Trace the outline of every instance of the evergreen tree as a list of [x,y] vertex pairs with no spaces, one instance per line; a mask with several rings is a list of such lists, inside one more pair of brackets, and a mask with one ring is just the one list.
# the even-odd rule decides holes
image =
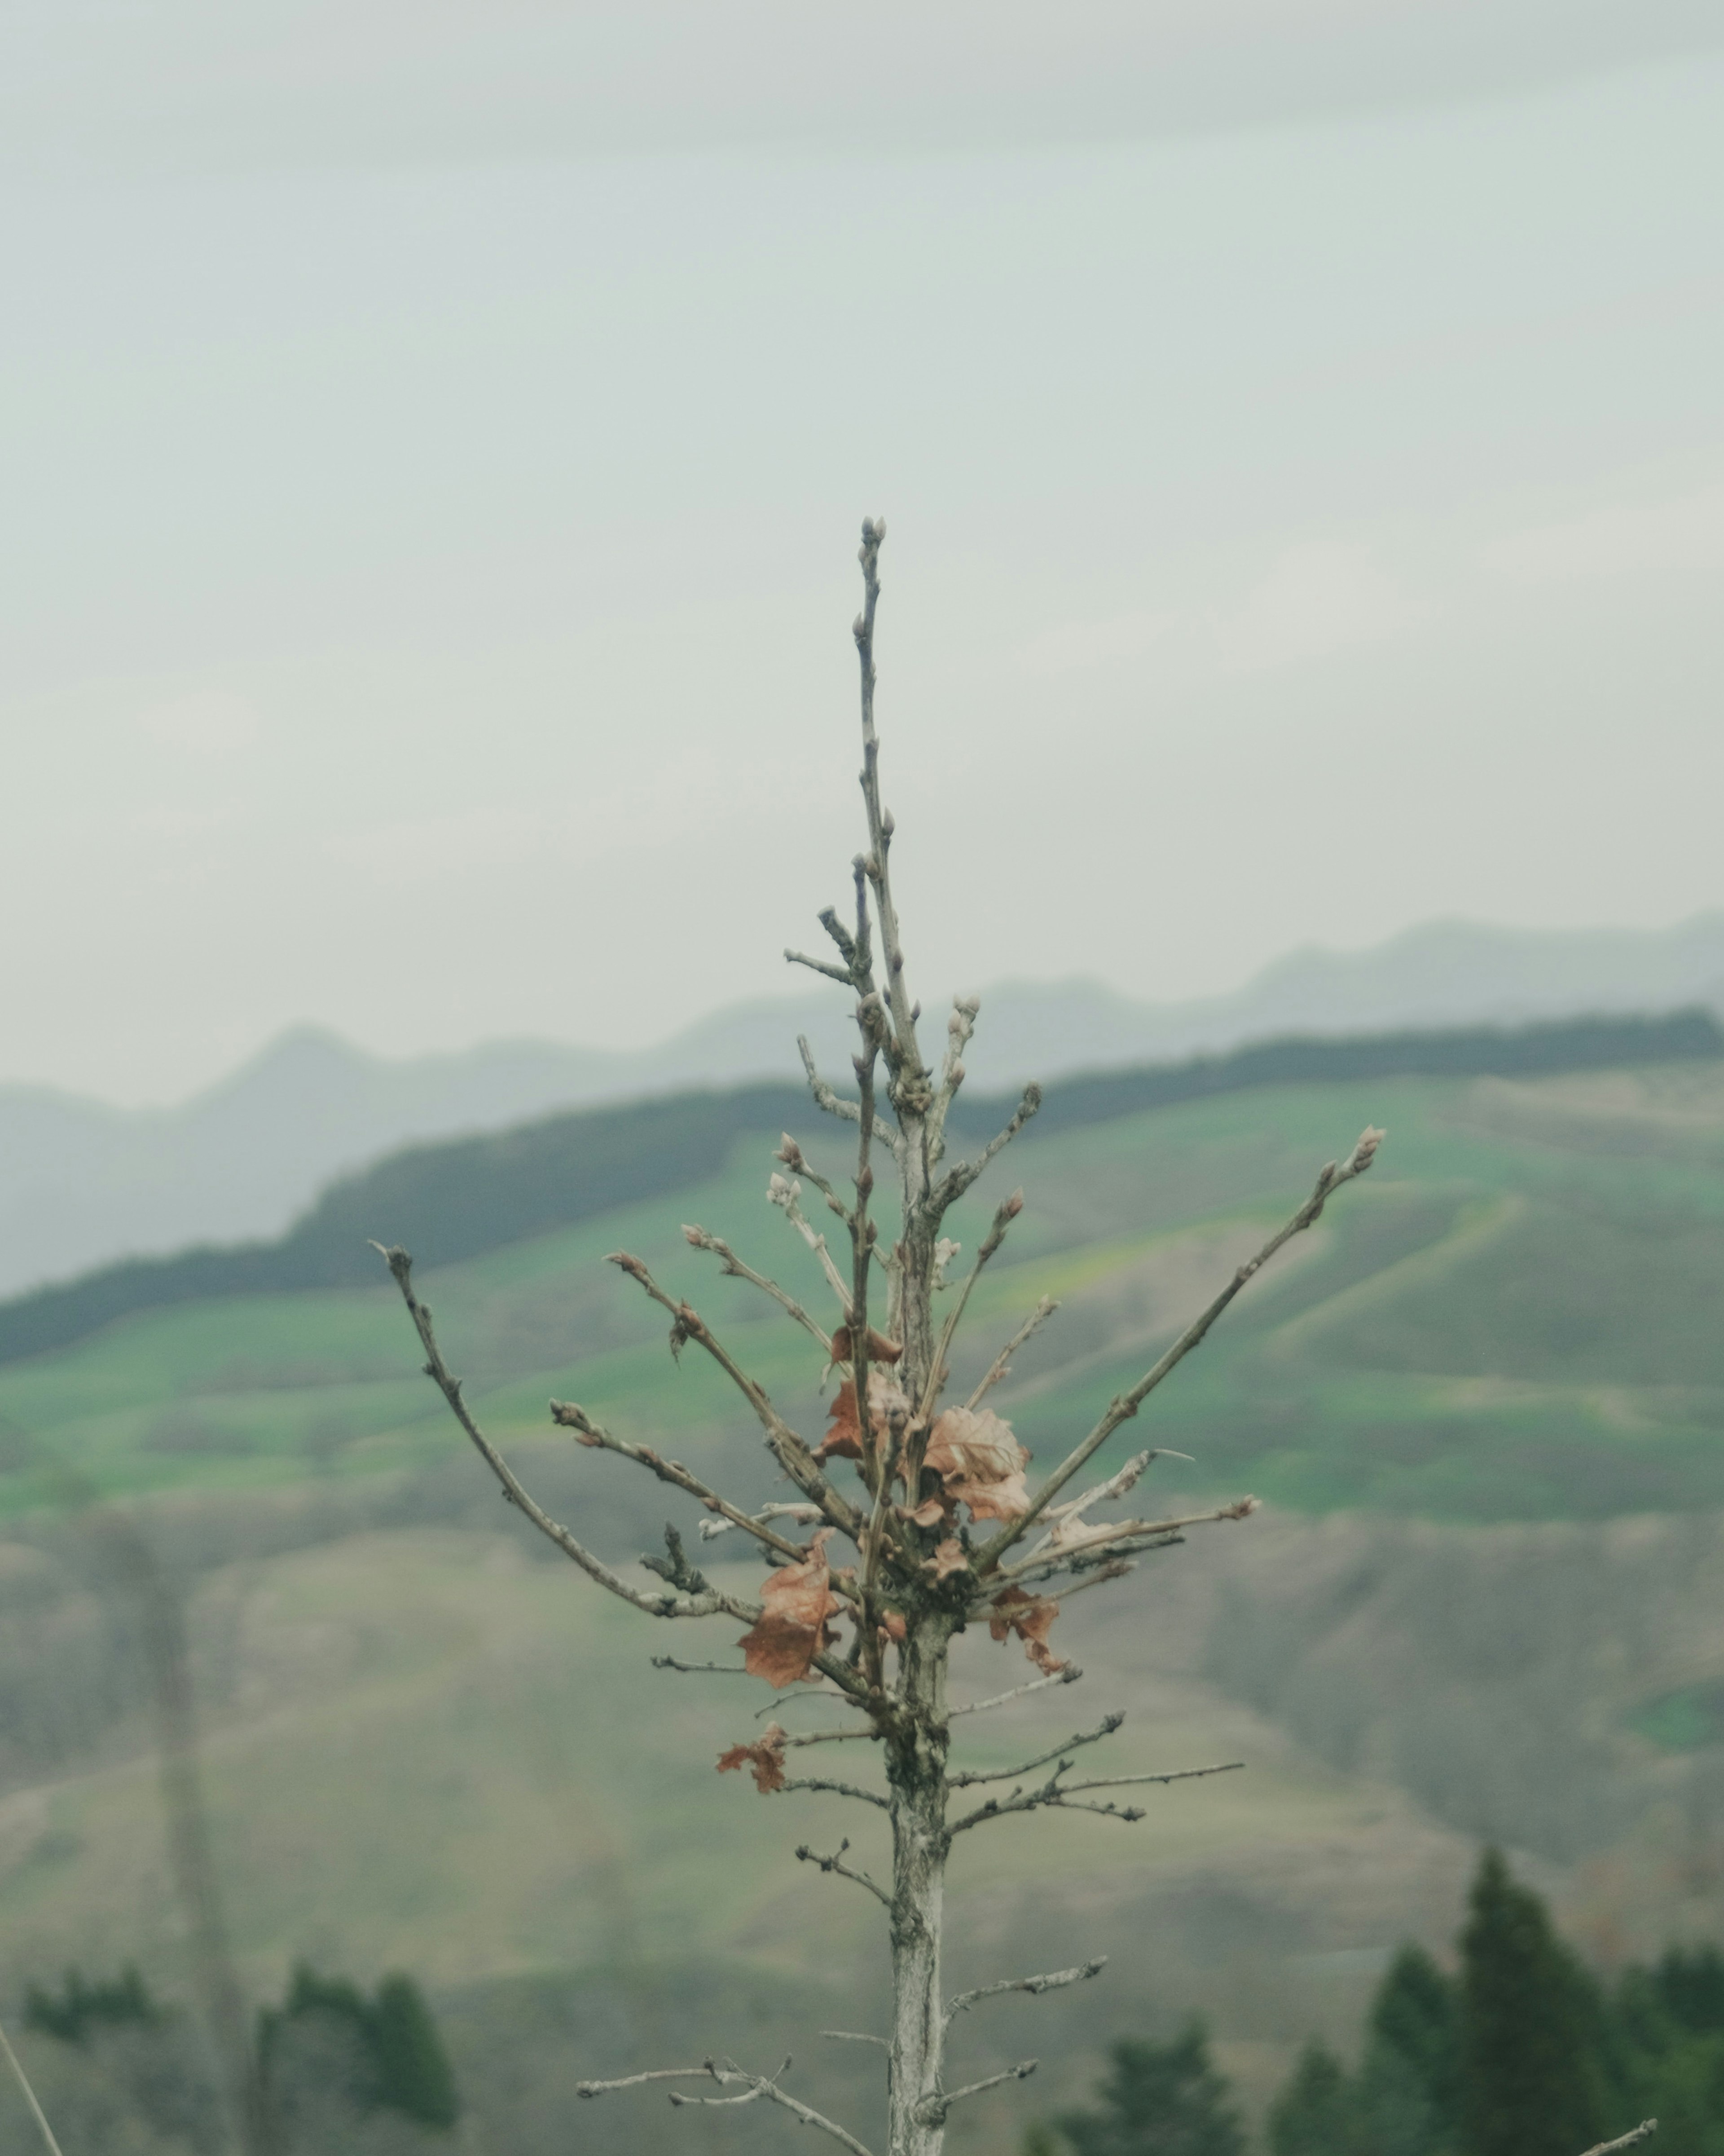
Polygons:
[[1246,2139],[1228,2086],[1208,2057],[1207,2035],[1195,2020],[1168,2046],[1123,2039],[1110,2048],[1111,2071],[1100,2086],[1101,2109],[1066,2114],[1057,2123],[1078,2156],[1244,2156]]
[[1688,1952],[1672,1948],[1655,1968],[1633,1967],[1624,1972],[1609,2003],[1607,2067],[1615,2115],[1625,2119],[1655,2116],[1660,2121],[1658,2143],[1665,2156],[1724,2156],[1724,2030],[1714,2021],[1721,2009],[1718,1980],[1724,1966],[1711,1948]]
[[1724,2156],[1724,2039],[1717,2035],[1683,2035],[1649,2066],[1644,2080],[1634,2092],[1637,2101],[1624,2108],[1624,2116],[1655,2116],[1659,2121],[1657,2144],[1664,2156]]
[[1724,2034],[1724,1958],[1715,1946],[1706,1945],[1692,1950],[1669,1948],[1651,1974],[1651,1984],[1662,2009],[1678,2026],[1694,2035]]
[[1357,2092],[1366,2144],[1375,2156],[1440,2156],[1455,2144],[1459,2131],[1459,2061],[1460,2005],[1456,1987],[1424,1950],[1410,1945],[1402,1948],[1383,1979],[1373,2004]]
[[1453,2123],[1458,2105],[1460,2001],[1455,1984],[1423,1949],[1408,1944],[1399,1950],[1379,1986],[1370,2013],[1367,2042],[1371,2051],[1391,2052],[1406,2062],[1435,2111]]
[[1460,2061],[1460,2106],[1469,2156],[1574,2156],[1605,2137],[1601,2061],[1604,2042],[1603,2012],[1595,1988],[1569,1949],[1556,1937],[1540,1897],[1511,1878],[1500,1851],[1486,1851],[1471,1890],[1469,1919],[1463,1934]]
[[1306,2046],[1292,2075],[1271,2106],[1268,2119],[1268,2138],[1272,2156],[1347,2156],[1360,2145],[1360,2125],[1357,2093],[1339,2061],[1321,2044],[1313,2040]]
[[127,1964],[115,1979],[87,1981],[77,1968],[68,1969],[59,1995],[31,1984],[26,1989],[24,2025],[70,2043],[84,2044],[93,2028],[130,2023],[147,2026],[159,2020],[160,2011],[135,1965]]
[[[259,2016],[259,2054],[264,2078],[290,2109],[292,2100],[279,2082],[294,2025],[311,2023],[341,2035],[335,2054],[344,2098],[358,2112],[389,2108],[425,2125],[444,2129],[457,2122],[460,2108],[452,2069],[423,1996],[410,1978],[398,1974],[383,1978],[372,1999],[346,1979],[326,1979],[304,1965],[297,1967],[282,2007],[266,2010]],[[316,2071],[326,2085],[331,2066],[326,2038]]]
[[434,2023],[418,1986],[405,1974],[386,1976],[379,1986],[372,2016],[372,2053],[378,2076],[380,2102],[425,2124],[439,2128],[453,2127],[460,2112],[452,2069]]

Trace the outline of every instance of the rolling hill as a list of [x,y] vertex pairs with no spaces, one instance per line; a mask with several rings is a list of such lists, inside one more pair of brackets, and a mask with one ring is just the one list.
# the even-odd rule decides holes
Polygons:
[[[330,1181],[409,1143],[493,1131],[580,1106],[704,1087],[731,1088],[794,1073],[793,1036],[806,1029],[833,1068],[848,1068],[848,1020],[841,998],[823,993],[727,1007],[640,1051],[603,1051],[544,1040],[495,1041],[462,1052],[391,1060],[311,1026],[290,1029],[219,1083],[175,1106],[125,1109],[39,1085],[0,1084],[0,1295],[131,1255],[165,1253],[190,1244],[277,1236]],[[1093,981],[1003,982],[986,992],[985,1069],[993,1086],[1231,1051],[1244,1043],[1292,1034],[1324,1036],[1527,1024],[1585,1014],[1653,1014],[1696,1004],[1724,1014],[1724,916],[1709,915],[1660,931],[1520,931],[1451,921],[1428,923],[1360,952],[1301,950],[1276,961],[1234,993],[1180,1004],[1137,1003]]]
[[[976,1296],[966,1332],[973,1358],[1045,1293],[1067,1306],[1022,1361],[1016,1416],[1037,1446],[1083,1424],[1367,1120],[1388,1123],[1391,1140],[1370,1180],[1256,1287],[1162,1408],[1209,1482],[1244,1480],[1306,1511],[1377,1504],[1454,1518],[1578,1517],[1724,1502],[1724,1331],[1716,1321],[1724,1267],[1724,1065],[1711,1060],[1527,1080],[1389,1076],[1261,1086],[1091,1122],[1058,1120],[1011,1158],[1029,1206]],[[245,1292],[243,1276],[224,1295],[138,1312],[62,1349],[0,1368],[0,1409],[17,1432],[0,1505],[28,1507],[43,1494],[33,1444],[103,1491],[253,1486],[316,1476],[357,1476],[435,1460],[450,1444],[383,1282]],[[724,1104],[753,1131],[713,1119],[694,1178],[659,1173],[664,1156],[646,1148],[650,1193],[428,1274],[472,1394],[507,1431],[537,1430],[552,1393],[700,1446],[734,1442],[739,1420],[714,1371],[664,1358],[654,1320],[601,1258],[627,1245],[727,1327],[772,1389],[813,1429],[822,1412],[798,1337],[736,1283],[708,1277],[679,1234],[686,1219],[721,1226],[811,1296],[824,1296],[809,1258],[762,1199],[784,1101],[742,1094]],[[393,1240],[422,1224],[425,1194],[381,1183],[342,1194],[341,1281],[376,1263],[361,1236]]]
[[[1260,2099],[1313,2027],[1344,2039],[1385,1953],[1408,1932],[1441,1945],[1479,1835],[1507,1841],[1593,1952],[1646,1951],[1675,1928],[1718,1925],[1724,1484],[1724,1063],[1708,1057],[1544,1074],[1285,1077],[1044,1127],[994,1172],[1028,1206],[974,1296],[958,1383],[1043,1294],[1062,1301],[999,1399],[1045,1464],[1371,1120],[1390,1132],[1377,1167],[1261,1280],[1128,1436],[1193,1455],[1157,1463],[1154,1488],[1169,1507],[1254,1489],[1268,1516],[1191,1541],[1061,1620],[1085,1683],[968,1740],[992,1763],[1124,1707],[1123,1758],[1145,1768],[1239,1755],[1250,1772],[1168,1796],[1127,1843],[1107,1821],[1001,1840],[954,1879],[957,1981],[1108,1950],[1108,1986],[971,2032],[978,2073],[1030,2048],[1060,2061],[1035,2103],[1072,2094],[1103,2039],[1208,2010],[1229,2066]],[[680,2042],[796,2050],[799,2071],[863,2119],[870,2098],[855,2061],[824,2058],[818,2030],[875,2011],[880,1968],[866,1904],[788,1861],[786,1836],[854,1830],[833,1799],[787,1817],[711,1763],[760,1703],[747,1689],[651,1670],[662,1639],[576,1578],[503,1509],[424,1379],[399,1302],[382,1277],[157,1305],[0,1370],[0,1930],[13,1980],[136,1954],[169,1995],[183,1984],[183,1935],[162,1880],[159,1813],[132,1618],[89,1524],[127,1499],[188,1601],[211,1803],[241,1964],[255,1997],[276,1990],[295,1956],[366,1976],[405,1964],[432,1981],[491,2148],[561,2147],[575,2076],[649,2063]],[[775,1493],[758,1435],[710,1364],[669,1357],[659,1316],[603,1257],[629,1247],[721,1329],[800,1428],[820,1424],[819,1371],[795,1329],[685,1245],[680,1224],[698,1219],[812,1297],[820,1278],[763,1194],[780,1121],[773,1100],[661,1188],[425,1270],[421,1283],[477,1409],[552,1507],[619,1564],[693,1508],[546,1430],[546,1396],[570,1397],[757,1499]],[[595,2156],[685,2145],[655,2109],[580,2116]],[[968,1640],[962,1678],[981,1691],[1002,1682],[1008,1650]],[[1021,2111],[979,2107],[954,2151],[996,2146]],[[795,1127],[841,1173],[846,1147],[804,1106]],[[32,2062],[74,2103],[70,2065],[38,2046]],[[984,1185],[956,1232],[971,1245],[997,1194]]]
[[[716,1168],[739,1133],[798,1122],[809,1108],[803,1087],[762,1085],[647,1099],[551,1117],[500,1133],[409,1147],[332,1185],[287,1232],[270,1243],[198,1248],[167,1257],[130,1260],[0,1302],[0,1363],[62,1347],[136,1312],[223,1296],[360,1284],[370,1278],[377,1227],[434,1265],[476,1255],[700,1180]],[[1482,1028],[1367,1036],[1281,1038],[1176,1064],[1074,1075],[1054,1082],[1018,1142],[1031,1150],[1052,1134],[1181,1102],[1279,1085],[1405,1076],[1509,1076],[1724,1060],[1724,1029],[1709,1011],[1695,1008],[1655,1019],[1590,1016],[1514,1029]],[[1018,1100],[961,1092],[949,1121],[955,1145],[978,1147],[1010,1118]]]

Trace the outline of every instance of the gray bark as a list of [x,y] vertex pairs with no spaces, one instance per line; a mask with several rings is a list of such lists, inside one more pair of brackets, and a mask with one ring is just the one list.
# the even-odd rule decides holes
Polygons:
[[903,1735],[889,1748],[887,1769],[891,1796],[894,1860],[890,1924],[894,1997],[889,2056],[889,2156],[938,2156],[943,2144],[943,2008],[941,1985],[941,1952],[946,1855],[946,1681],[950,1625],[938,1620],[924,1620],[906,1645],[903,1682],[907,1718]]

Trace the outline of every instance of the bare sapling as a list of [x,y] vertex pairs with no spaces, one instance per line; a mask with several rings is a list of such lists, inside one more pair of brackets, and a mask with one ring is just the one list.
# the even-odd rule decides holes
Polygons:
[[[970,1158],[948,1159],[947,1134],[979,1005],[957,1002],[937,1066],[924,1058],[891,878],[895,823],[882,804],[875,716],[875,633],[883,522],[862,526],[863,608],[853,629],[859,663],[865,848],[854,859],[854,906],[819,915],[833,957],[786,952],[854,998],[854,1091],[839,1092],[800,1043],[813,1101],[854,1138],[854,1171],[842,1183],[819,1173],[793,1137],[783,1137],[767,1194],[819,1264],[835,1310],[829,1329],[794,1296],[702,1226],[685,1229],[688,1244],[773,1301],[809,1337],[809,1355],[839,1381],[818,1442],[797,1431],[690,1302],[624,1250],[610,1258],[669,1317],[672,1348],[695,1348],[721,1366],[758,1420],[781,1495],[721,1492],[650,1445],[611,1432],[575,1402],[552,1402],[551,1418],[582,1445],[620,1455],[706,1508],[703,1536],[731,1532],[757,1543],[767,1574],[754,1598],[711,1585],[670,1527],[644,1586],[617,1573],[538,1504],[482,1430],[441,1351],[404,1250],[383,1252],[417,1328],[428,1375],[513,1504],[598,1584],[650,1617],[741,1625],[743,1662],[653,1658],[668,1671],[747,1673],[773,1688],[813,1687],[854,1717],[839,1729],[790,1735],[776,1721],[721,1756],[719,1769],[747,1771],[761,1793],[830,1792],[886,1816],[892,1837],[890,1875],[875,1879],[841,1843],[796,1857],[878,1900],[890,1928],[893,2008],[886,2032],[832,2032],[885,2052],[888,2156],[938,2156],[954,2105],[1034,2069],[1034,2059],[963,2087],[948,2082],[945,2044],[954,2019],[1005,1993],[1040,1994],[1093,1979],[1102,1961],[998,1982],[947,1999],[940,1975],[947,1861],[957,1839],[1039,1810],[1137,1821],[1149,1787],[1229,1772],[1240,1762],[1174,1766],[1151,1774],[1083,1773],[1078,1762],[1121,1725],[1116,1714],[1005,1772],[962,1768],[950,1755],[966,1718],[1080,1677],[1050,1639],[1067,1599],[1131,1575],[1137,1559],[1198,1527],[1246,1518],[1251,1496],[1188,1517],[1112,1514],[1157,1455],[1145,1450],[1089,1488],[1072,1486],[1270,1260],[1371,1165],[1384,1133],[1368,1127],[1343,1158],[1321,1168],[1309,1196],[1034,1490],[1026,1478],[1029,1456],[988,1398],[1054,1305],[1031,1311],[965,1399],[947,1399],[952,1349],[975,1286],[1023,1208],[1021,1192],[999,1202],[966,1272],[947,1282],[960,1249],[942,1233],[948,1213],[1036,1112],[1042,1096],[1032,1084],[1003,1130]],[[711,2059],[580,2087],[584,2097],[663,2082],[680,2106],[777,2105],[858,2156],[870,2156],[858,2137],[790,2093],[775,2072]],[[956,1706],[947,1691],[952,1644],[962,1635],[1021,1644],[1034,1671],[1024,1681]],[[807,1746],[847,1741],[875,1748],[877,1778],[793,1773],[792,1755]],[[875,1161],[890,1160],[895,1202],[884,1211],[876,1199]]]

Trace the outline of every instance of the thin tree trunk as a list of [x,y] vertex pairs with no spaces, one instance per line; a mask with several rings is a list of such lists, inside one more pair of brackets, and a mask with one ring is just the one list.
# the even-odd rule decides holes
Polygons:
[[938,2156],[945,2138],[943,2110],[937,2102],[943,2082],[943,2005],[941,1987],[941,1953],[946,1846],[946,1681],[949,1629],[941,1623],[911,1635],[905,1676],[905,1697],[915,1718],[902,1743],[892,1747],[888,1763],[894,1843],[894,1877],[890,1919],[894,1997],[890,2057],[888,2156]]

